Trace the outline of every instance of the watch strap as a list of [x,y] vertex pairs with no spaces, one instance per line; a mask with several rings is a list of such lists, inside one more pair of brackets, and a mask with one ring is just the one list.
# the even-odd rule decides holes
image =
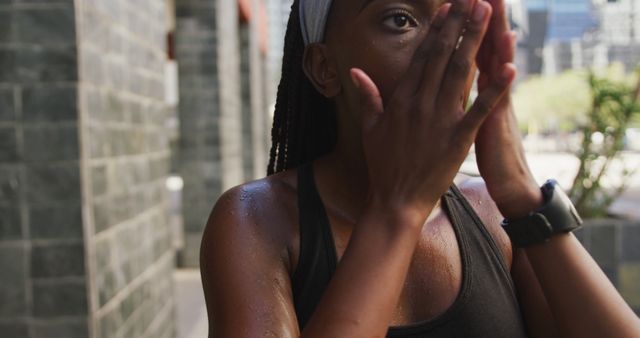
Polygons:
[[554,234],[570,232],[580,227],[583,223],[575,208],[568,197],[558,186],[557,180],[549,180],[540,188],[544,198],[544,205],[535,211],[523,218],[512,220],[506,219],[502,222],[502,226],[509,236],[514,246],[523,247],[543,242],[551,238]]
[[553,235],[554,231],[545,216],[539,213],[531,213],[526,218],[513,221],[509,221],[505,219],[502,223],[502,227],[506,232],[511,240],[512,244],[517,247],[523,247],[546,241]]

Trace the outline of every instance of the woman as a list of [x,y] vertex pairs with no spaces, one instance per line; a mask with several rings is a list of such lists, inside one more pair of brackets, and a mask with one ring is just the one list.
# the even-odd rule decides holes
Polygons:
[[[210,321],[210,337],[586,337],[639,337],[640,325],[637,318],[572,234],[563,231],[538,244],[525,243],[511,235],[522,248],[515,248],[500,224],[504,216],[512,224],[551,202],[534,181],[525,161],[510,103],[509,87],[516,73],[512,63],[515,39],[508,29],[503,0],[456,0],[446,4],[436,0],[295,0],[287,32],[282,78],[277,99],[269,177],[227,191],[215,205],[202,241],[201,268]],[[474,141],[482,180],[470,179],[456,174]],[[479,67],[478,97],[467,113],[462,110],[474,62]]]

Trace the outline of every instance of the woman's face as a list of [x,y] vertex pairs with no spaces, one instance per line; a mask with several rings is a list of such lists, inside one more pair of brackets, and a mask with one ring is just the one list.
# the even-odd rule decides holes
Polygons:
[[[351,81],[349,70],[355,67],[364,70],[378,87],[384,102],[391,96],[408,68],[415,51],[425,38],[429,29],[431,20],[440,6],[446,1],[443,0],[334,0],[333,7],[327,23],[325,43],[338,75],[341,87],[339,100],[351,111],[356,110],[358,97]],[[465,99],[471,86],[473,78],[473,73],[469,80],[469,84]]]
[[432,18],[438,8],[445,1],[441,0],[335,0],[327,25],[325,44],[336,69],[342,89],[341,94],[351,110],[355,107],[357,97],[350,78],[350,69],[356,67],[365,71],[377,85],[384,100],[390,97],[408,68],[415,51],[426,36]]

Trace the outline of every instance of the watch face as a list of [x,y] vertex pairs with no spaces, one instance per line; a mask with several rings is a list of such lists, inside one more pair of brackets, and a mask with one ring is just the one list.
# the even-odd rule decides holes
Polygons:
[[542,192],[544,197],[545,203],[549,202],[552,198],[556,190],[561,191],[563,190],[559,187],[557,180],[551,179],[546,181],[544,185],[540,188]]
[[583,222],[569,198],[561,188],[560,188],[555,180],[550,180],[543,186],[542,191],[550,194],[549,200],[545,201],[545,204],[538,212],[543,214],[552,228],[554,233],[570,232],[578,228]]
[[579,215],[572,202],[568,196],[565,193],[558,189],[556,189],[558,195],[564,204],[564,205],[568,207],[568,212],[572,215],[574,219],[578,224],[579,225],[583,224],[583,221]]

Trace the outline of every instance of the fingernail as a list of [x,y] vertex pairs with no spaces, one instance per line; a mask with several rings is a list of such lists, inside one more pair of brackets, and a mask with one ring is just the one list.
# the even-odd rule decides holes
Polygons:
[[475,7],[474,9],[473,16],[473,20],[477,22],[481,22],[484,18],[487,12],[487,8],[480,2],[478,2]]
[[501,73],[501,77],[504,82],[508,82],[510,80],[511,74],[511,70],[509,67],[505,66],[504,65]]
[[436,14],[435,18],[439,18],[443,19],[446,17],[451,6],[451,3],[445,3],[439,8]]
[[437,14],[433,17],[431,25],[435,27],[441,27],[446,18],[448,14],[448,12],[452,4],[447,2],[440,7],[436,13]]
[[355,70],[353,68],[350,72],[350,75],[353,83],[355,87],[359,89],[360,88],[360,84],[355,74]]

